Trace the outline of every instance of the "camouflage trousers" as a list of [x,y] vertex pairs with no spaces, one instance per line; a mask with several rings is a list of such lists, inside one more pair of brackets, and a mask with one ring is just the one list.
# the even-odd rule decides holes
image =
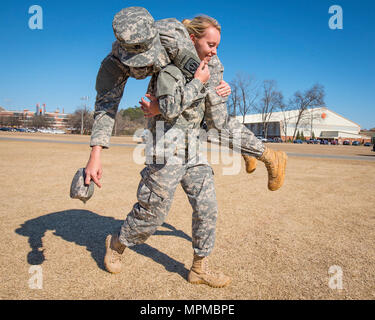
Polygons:
[[228,115],[227,109],[226,98],[219,97],[214,90],[210,89],[206,97],[205,114],[205,119],[208,129],[208,140],[217,144],[223,144],[237,152],[243,154],[257,158],[261,157],[265,149],[263,142],[256,137],[253,132],[248,129],[244,124],[239,122],[236,118]]
[[180,183],[188,198],[193,210],[192,217],[192,245],[194,252],[200,256],[208,256],[211,252],[214,246],[217,215],[218,211],[213,176],[213,170],[207,163],[190,161],[184,164],[176,164],[168,160],[165,164],[148,164],[141,172],[141,180],[138,187],[137,196],[138,201],[128,215],[121,228],[119,238],[120,242],[127,246],[131,246],[145,242],[163,223],[168,213],[171,206],[177,185]]
[[218,59],[213,58],[209,64],[211,63],[210,71],[211,75],[208,84],[208,88],[205,103],[205,113],[204,117],[208,128],[208,137],[210,141],[219,144],[224,144],[235,151],[239,153],[258,158],[262,155],[265,149],[263,142],[256,137],[253,132],[248,129],[244,124],[239,122],[235,117],[228,115],[227,108],[227,103],[228,97],[221,97],[216,93],[215,89],[223,79],[223,74],[221,71],[222,66]]

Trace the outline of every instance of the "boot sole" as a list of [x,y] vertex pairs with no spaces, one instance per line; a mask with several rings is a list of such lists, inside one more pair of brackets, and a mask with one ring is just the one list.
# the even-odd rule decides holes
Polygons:
[[[257,164],[257,160],[252,160],[246,161],[245,159],[245,171],[249,174],[253,173],[256,169]],[[248,165],[248,162],[253,164],[252,166]],[[248,167],[252,167],[254,169],[248,169]],[[244,155],[243,157],[245,157]]]
[[193,273],[190,273],[187,279],[189,283],[194,284],[205,284],[211,287],[216,288],[221,288],[226,286],[230,284],[231,283],[231,279],[229,277],[228,281],[220,285],[214,285],[209,282],[205,280],[200,278],[197,274]]
[[194,281],[188,281],[189,283],[194,284],[205,284],[213,288],[221,288],[225,287],[229,285],[231,281],[230,280],[224,284],[222,285],[216,285],[216,286],[209,283],[209,282],[202,280],[198,280]]
[[282,178],[280,183],[280,187],[283,186],[285,178],[286,168],[288,157],[284,151],[283,153],[283,173]]
[[288,158],[285,152],[282,151],[281,156],[282,169],[281,178],[277,186],[270,187],[270,186],[268,187],[270,191],[275,191],[281,188],[282,187],[284,182],[285,176],[286,163]]
[[255,169],[248,171],[247,170],[245,171],[249,174],[253,173],[256,169]]

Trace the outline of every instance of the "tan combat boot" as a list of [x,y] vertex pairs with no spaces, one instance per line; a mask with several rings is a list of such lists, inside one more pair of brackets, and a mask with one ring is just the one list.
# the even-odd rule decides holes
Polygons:
[[259,159],[260,161],[264,162],[268,172],[268,186],[269,190],[274,191],[278,190],[282,186],[284,182],[287,157],[286,153],[282,151],[275,151],[266,147],[264,152]]
[[253,157],[246,155],[242,154],[244,155],[242,155],[245,161],[245,164],[246,172],[250,174],[251,173],[255,171],[257,164],[257,159]]
[[107,271],[111,273],[120,273],[122,268],[121,256],[123,253],[126,246],[120,243],[119,238],[118,240],[118,235],[108,235],[106,239],[106,253],[104,259],[104,264]]
[[213,272],[209,269],[208,262],[208,257],[200,257],[194,254],[193,264],[188,275],[188,282],[195,284],[206,284],[210,286],[215,288],[219,288],[227,286],[232,280],[221,272]]

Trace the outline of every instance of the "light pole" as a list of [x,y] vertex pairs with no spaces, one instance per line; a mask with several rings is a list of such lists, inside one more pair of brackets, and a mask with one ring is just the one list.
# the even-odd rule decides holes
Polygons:
[[[81,110],[81,135],[83,135],[83,114],[86,109],[86,102],[84,105],[84,109]],[[81,97],[81,100],[87,101],[89,100],[89,96],[85,96]]]

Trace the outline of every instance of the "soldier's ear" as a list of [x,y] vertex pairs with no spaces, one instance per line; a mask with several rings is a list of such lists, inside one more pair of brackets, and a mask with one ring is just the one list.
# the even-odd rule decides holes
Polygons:
[[195,46],[196,38],[194,34],[193,34],[191,34],[189,35],[191,40],[192,40],[192,41]]

